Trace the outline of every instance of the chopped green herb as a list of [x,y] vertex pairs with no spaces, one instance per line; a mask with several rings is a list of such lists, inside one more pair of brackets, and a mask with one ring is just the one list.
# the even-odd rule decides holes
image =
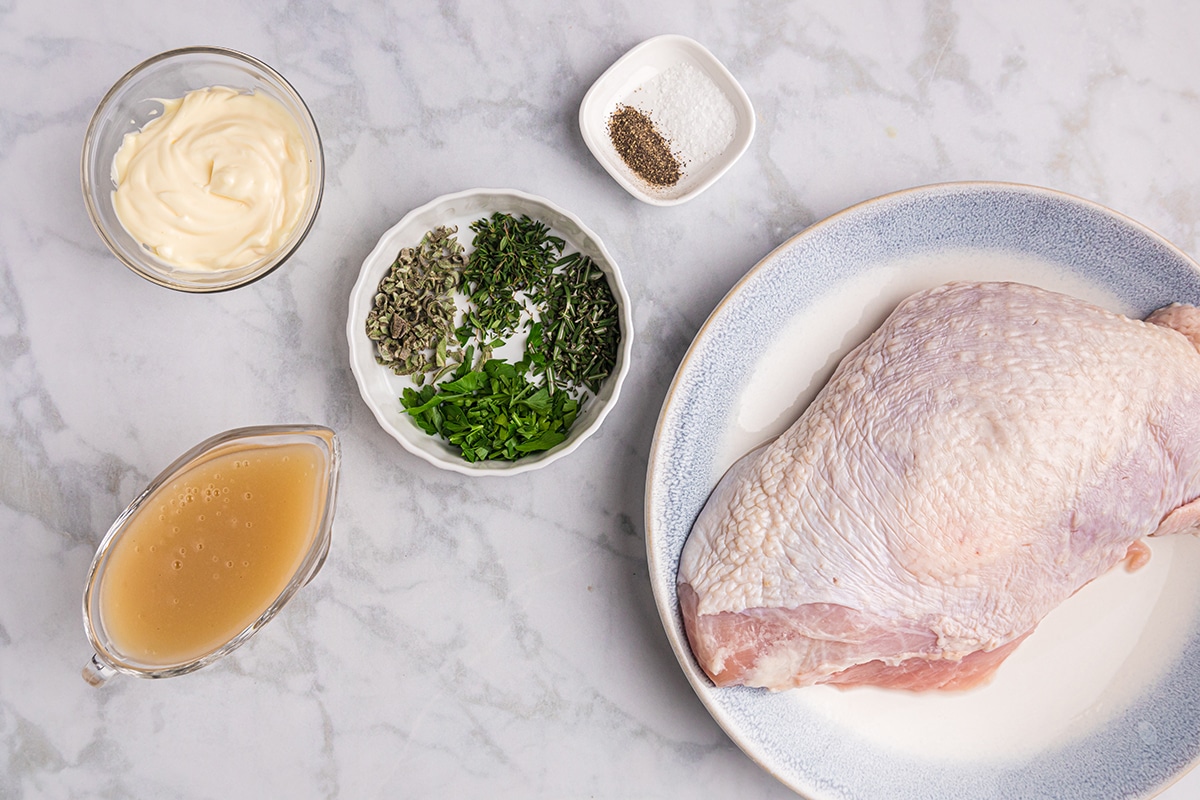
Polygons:
[[551,235],[548,226],[527,216],[517,219],[510,215],[497,212],[490,217],[478,220],[469,227],[474,231],[473,250],[460,278],[460,289],[468,295],[474,307],[468,314],[468,321],[479,337],[496,336],[506,337],[514,333],[526,309],[517,294],[531,292],[546,279],[566,244],[563,239]]
[[427,433],[440,436],[460,448],[464,459],[470,462],[492,459],[514,461],[530,453],[549,449],[565,440],[579,410],[579,402],[561,392],[552,396],[547,388],[530,382],[528,378],[529,362],[524,359],[512,365],[501,359],[488,359],[477,369],[470,368],[471,354],[468,348],[468,354],[448,381],[419,389],[405,388],[401,401],[418,426]]
[[526,349],[539,355],[537,361],[552,392],[558,387],[584,386],[593,393],[597,393],[602,383],[615,366],[621,334],[616,300],[604,274],[590,258],[578,252],[561,258],[534,298],[541,311],[541,332],[527,342]]

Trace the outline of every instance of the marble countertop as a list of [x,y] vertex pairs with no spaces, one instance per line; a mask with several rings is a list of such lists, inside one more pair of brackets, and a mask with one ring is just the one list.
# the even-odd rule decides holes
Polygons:
[[[1189,2],[831,3],[544,2],[400,3],[338,1],[154,3],[144,0],[11,0],[0,4],[0,591],[0,797],[789,797],[792,793],[744,755],[711,719],[689,686],[664,635],[648,581],[642,519],[645,471],[657,416],[677,364],[707,315],[744,272],[791,235],[843,207],[898,189],[945,181],[988,179],[1042,185],[1094,200],[1142,222],[1194,257],[1200,256],[1200,49],[1200,6]],[[510,187],[545,196],[576,213],[601,236],[623,270],[637,330],[633,364],[617,408],[591,440],[551,468],[506,479],[474,479],[431,468],[383,434],[359,396],[347,361],[346,300],[365,255],[400,216],[440,194],[475,187]],[[320,218],[292,264],[257,283],[230,293],[194,297],[158,288],[118,264],[90,227],[80,194],[79,157],[84,129],[100,96],[127,70],[156,51],[211,43],[250,52],[280,70],[308,102],[323,136],[329,174]],[[157,682],[122,677],[94,690],[79,675],[90,654],[80,621],[79,598],[93,550],[115,516],[163,466],[198,442],[229,427],[282,422],[323,422],[340,432],[344,461],[332,552],[322,572],[264,632],[224,661],[190,676]],[[634,200],[593,160],[578,131],[578,106],[590,84],[632,45],[659,33],[681,33],[704,43],[740,81],[755,105],[758,131],[746,155],[711,189],[683,206],[656,208]],[[1170,800],[1200,796],[1196,772],[1162,795]]]

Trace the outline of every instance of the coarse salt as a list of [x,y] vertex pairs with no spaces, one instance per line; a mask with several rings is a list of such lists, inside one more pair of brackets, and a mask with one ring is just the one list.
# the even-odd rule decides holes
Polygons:
[[629,96],[629,101],[649,116],[658,132],[667,140],[677,155],[685,172],[691,172],[722,153],[734,139],[737,125],[735,108],[726,95],[704,71],[686,62],[681,62],[660,73]]

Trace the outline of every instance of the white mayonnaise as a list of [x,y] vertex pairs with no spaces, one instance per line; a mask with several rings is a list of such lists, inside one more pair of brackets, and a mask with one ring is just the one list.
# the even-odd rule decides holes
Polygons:
[[126,231],[163,261],[184,271],[217,271],[240,268],[276,251],[300,224],[310,193],[308,155],[300,127],[278,101],[259,92],[249,94],[219,86],[191,91],[182,98],[163,100],[163,115],[125,137],[113,163],[115,211]]

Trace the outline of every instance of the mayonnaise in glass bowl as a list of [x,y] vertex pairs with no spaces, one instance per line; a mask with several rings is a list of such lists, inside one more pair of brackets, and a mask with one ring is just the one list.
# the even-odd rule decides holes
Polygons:
[[[85,202],[94,227],[116,257],[136,273],[159,285],[187,292],[215,292],[243,286],[270,273],[294,253],[311,228],[320,205],[324,181],[324,163],[321,139],[311,114],[301,97],[279,73],[251,56],[220,47],[191,47],[161,53],[136,66],[112,87],[97,107],[86,133],[81,162],[81,177]],[[205,268],[176,266],[156,254],[127,230],[114,204],[115,176],[113,163],[127,135],[137,133],[164,115],[164,101],[176,101],[194,91],[222,86],[244,94],[256,93],[279,104],[297,127],[304,148],[296,155],[308,187],[300,208],[276,229],[271,250],[245,263]]]

